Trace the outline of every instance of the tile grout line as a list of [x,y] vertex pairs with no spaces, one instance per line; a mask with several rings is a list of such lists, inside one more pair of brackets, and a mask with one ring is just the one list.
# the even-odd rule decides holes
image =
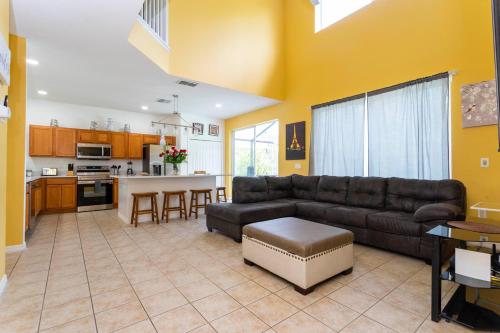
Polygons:
[[[124,274],[130,286],[130,287],[137,298],[144,312],[147,316],[153,328],[156,332],[158,332],[155,325],[153,324],[152,319],[149,315],[136,292],[131,282],[124,269],[123,268],[122,263],[119,261],[113,248],[110,244],[106,236],[102,230],[101,225],[95,221],[95,217],[93,212],[92,214],[93,222],[96,224],[103,236],[110,249],[115,257],[115,258]],[[128,326],[120,328],[118,330],[129,327],[138,323],[139,322],[136,322]],[[135,242],[128,234],[127,235],[131,240]],[[95,314],[94,312],[94,316],[95,318]],[[96,322],[96,326],[97,328],[97,324]]]
[[47,291],[48,282],[50,274],[53,256],[54,254],[55,242],[58,230],[61,217],[59,214],[57,218],[56,227],[53,236],[52,248],[51,253],[49,264],[49,269],[47,275],[44,292],[43,295],[42,308],[40,312],[40,319],[39,319],[37,332],[40,332],[41,327],[41,323],[42,317],[44,310],[45,299]]
[[98,330],[96,318],[96,314],[94,310],[94,307],[92,294],[90,286],[90,283],[88,275],[87,266],[85,258],[85,253],[82,241],[80,235],[80,223],[78,217],[79,216],[75,214],[76,219],[76,223],[79,241],[80,241],[80,245],[82,253],[83,261],[85,270],[85,274],[87,281],[87,285],[89,292],[92,310],[96,332],[98,332]]

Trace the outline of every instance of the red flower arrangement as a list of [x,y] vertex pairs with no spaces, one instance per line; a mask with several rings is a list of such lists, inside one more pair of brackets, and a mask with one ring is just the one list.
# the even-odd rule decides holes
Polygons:
[[164,158],[164,162],[167,163],[175,164],[179,164],[183,162],[187,159],[188,153],[186,149],[178,149],[174,146],[173,145],[170,149],[165,152],[161,152],[159,156]]

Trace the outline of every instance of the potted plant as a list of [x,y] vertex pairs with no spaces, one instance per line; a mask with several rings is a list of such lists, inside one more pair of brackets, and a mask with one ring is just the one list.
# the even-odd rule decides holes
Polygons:
[[166,164],[169,163],[173,165],[174,176],[179,174],[179,167],[178,165],[186,160],[188,154],[186,149],[178,149],[174,146],[173,146],[165,152],[160,153],[160,157],[163,157],[164,161],[164,168],[166,171]]

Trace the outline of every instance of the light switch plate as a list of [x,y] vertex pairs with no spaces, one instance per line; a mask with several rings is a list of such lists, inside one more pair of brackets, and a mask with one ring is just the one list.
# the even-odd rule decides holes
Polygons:
[[295,169],[300,170],[302,167],[303,166],[299,163],[296,163],[295,165]]
[[482,168],[488,168],[489,166],[489,158],[481,158],[480,160],[480,164]]

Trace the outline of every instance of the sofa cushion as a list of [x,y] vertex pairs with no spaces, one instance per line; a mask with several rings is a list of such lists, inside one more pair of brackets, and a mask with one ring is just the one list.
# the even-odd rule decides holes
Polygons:
[[292,177],[293,191],[293,195],[295,198],[311,200],[315,200],[317,191],[317,185],[319,180],[319,176],[303,176],[294,174]]
[[412,236],[417,236],[417,237],[421,235],[421,224],[417,223],[413,220],[413,214],[399,211],[388,211],[367,215],[367,228],[371,230],[375,230],[387,233],[399,235]]
[[322,220],[326,220],[326,213],[327,209],[339,206],[334,204],[322,202],[318,202],[312,201],[313,202],[296,203],[296,216],[300,217],[317,219]]
[[251,203],[260,202],[268,200],[268,191],[266,179],[262,177],[234,177],[232,184],[232,202],[237,203]]
[[346,204],[347,193],[349,182],[349,177],[323,176],[321,176],[318,183],[316,200],[320,201],[341,204]]
[[250,223],[284,217],[294,216],[296,209],[295,205],[290,203],[273,201],[265,201],[267,202],[251,203],[245,204],[225,203],[211,204],[207,205],[207,215],[210,215],[226,221],[229,223],[243,225]]
[[428,180],[403,179],[399,178],[388,178],[387,183],[386,208],[390,210],[396,210],[414,213],[416,210],[425,205],[433,203],[446,203],[455,205],[463,209],[465,205],[465,188],[463,184],[456,180],[442,180],[438,181]]
[[269,200],[273,200],[278,199],[287,198],[292,196],[292,188],[293,190],[292,181],[292,176],[282,177],[272,177],[266,176],[265,178],[267,182]]
[[274,201],[280,202],[284,202],[293,204],[302,203],[315,202],[312,200],[301,199],[295,198],[285,198],[281,199],[278,199]]
[[342,206],[326,209],[326,221],[329,223],[340,224],[358,227],[361,228],[366,228],[367,215],[380,212],[380,210],[371,209],[358,207]]
[[351,206],[371,208],[384,208],[386,191],[386,179],[377,177],[352,177],[349,182],[347,197],[347,205]]
[[463,216],[465,218],[462,208],[458,207],[458,206],[446,203],[438,203],[432,204],[425,205],[416,210],[414,214],[414,220],[417,222],[425,222],[439,220],[445,220],[449,221],[458,219]]

